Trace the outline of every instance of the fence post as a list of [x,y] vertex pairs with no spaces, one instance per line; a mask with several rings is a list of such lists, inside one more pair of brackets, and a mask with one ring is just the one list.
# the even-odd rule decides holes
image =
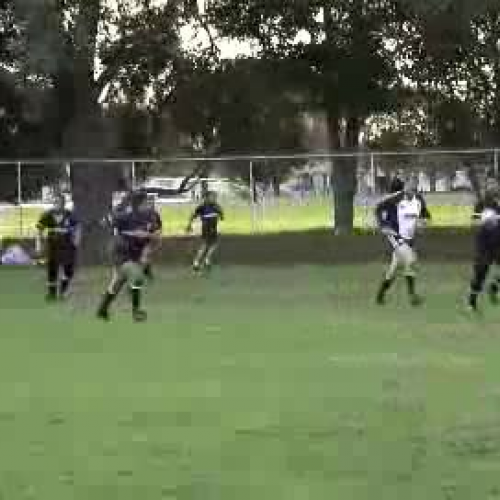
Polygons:
[[131,174],[132,190],[135,190],[136,186],[136,168],[135,161],[132,161],[131,166]]
[[371,174],[372,194],[374,194],[375,196],[376,192],[377,174],[375,162],[375,158],[373,153],[371,153],[370,156],[370,170]]
[[252,231],[256,233],[256,212],[255,187],[255,183],[253,169],[253,163],[251,160],[249,163],[249,184],[251,201],[252,217]]
[[498,157],[498,149],[495,148],[494,151],[494,173],[496,178],[498,179],[499,172]]
[[19,218],[19,235],[22,239],[24,231],[23,215],[22,198],[22,166],[20,160],[17,163],[17,198]]

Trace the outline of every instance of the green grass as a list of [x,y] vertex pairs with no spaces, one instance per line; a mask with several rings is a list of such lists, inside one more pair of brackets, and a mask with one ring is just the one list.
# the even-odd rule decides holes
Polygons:
[[147,297],[150,321],[136,326],[130,319],[125,296],[118,305],[113,322],[105,325],[93,320],[93,311],[108,274],[103,269],[80,275],[71,302],[50,308],[42,301],[44,278],[40,270],[1,271],[0,428],[0,497],[5,499],[74,500],[174,500],[303,500],[497,499],[500,491],[500,443],[499,404],[500,312],[484,304],[485,316],[476,320],[461,313],[460,302],[468,281],[468,267],[424,266],[419,288],[428,296],[424,309],[414,311],[407,304],[402,281],[383,310],[373,305],[372,297],[381,269],[377,264],[357,267],[237,268],[217,268],[209,278],[196,278],[186,269],[161,270]]
[[[331,201],[326,199],[318,199],[303,204],[284,200],[280,202],[257,207],[254,212],[250,205],[229,205],[225,207],[226,219],[222,226],[224,233],[245,234],[253,231],[266,232],[296,231],[332,227],[333,213]],[[40,215],[40,210],[35,208],[24,208],[21,212],[14,208],[0,213],[0,236],[16,237],[22,234],[32,236],[37,219]],[[430,205],[433,218],[433,225],[440,227],[470,225],[470,218],[473,207],[464,205]],[[162,206],[161,213],[165,227],[164,232],[168,235],[182,234],[193,208],[185,205]],[[373,224],[373,209],[358,207],[355,212],[355,226],[360,227],[366,227]]]

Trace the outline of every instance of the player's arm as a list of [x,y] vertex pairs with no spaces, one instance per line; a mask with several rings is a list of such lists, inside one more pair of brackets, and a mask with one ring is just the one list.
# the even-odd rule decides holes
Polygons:
[[430,221],[432,217],[427,205],[427,204],[423,196],[419,194],[418,197],[419,200],[421,205],[420,215],[420,219],[427,221]]
[[156,239],[160,239],[162,235],[163,227],[163,223],[161,217],[157,211],[154,211],[153,216],[153,224],[151,230],[151,235]]
[[483,201],[480,201],[475,204],[473,213],[471,217],[473,222],[475,222],[480,221],[482,212],[485,208]]
[[223,210],[221,206],[219,205],[217,205],[217,210],[219,218],[222,221],[224,221],[225,215]]
[[382,232],[387,233],[394,233],[394,230],[388,226],[387,214],[396,203],[402,198],[403,192],[401,191],[390,195],[381,200],[375,207],[375,217],[379,228]]
[[37,232],[35,243],[35,250],[37,255],[41,255],[43,250],[43,242],[44,234],[47,229],[49,224],[48,219],[49,221],[49,212],[44,212],[41,216],[36,226]]
[[82,227],[80,222],[72,215],[71,217],[72,237],[73,245],[77,248],[80,246],[82,238]]
[[201,214],[201,206],[198,206],[195,210],[191,215],[188,221],[187,228],[186,226],[186,231],[187,233],[191,233],[192,231],[192,227],[194,222]]

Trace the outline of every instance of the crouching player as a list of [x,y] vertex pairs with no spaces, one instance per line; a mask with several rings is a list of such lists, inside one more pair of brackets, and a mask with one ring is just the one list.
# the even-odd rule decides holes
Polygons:
[[209,269],[212,263],[212,259],[218,245],[218,223],[224,219],[224,215],[221,207],[217,202],[217,198],[214,192],[209,191],[205,193],[203,201],[195,210],[190,218],[186,231],[191,234],[193,222],[197,219],[201,219],[201,229],[202,243],[195,257],[193,264],[193,269],[198,272],[203,268]]
[[417,184],[416,179],[410,180],[406,185],[399,179],[395,179],[392,184],[391,189],[392,194],[380,202],[376,208],[376,218],[381,231],[387,239],[392,250],[392,259],[383,281],[380,286],[376,299],[377,303],[381,305],[385,303],[386,294],[394,282],[399,268],[402,267],[407,284],[408,293],[411,304],[416,306],[421,304],[422,300],[415,290],[415,268],[417,257],[414,247],[414,240],[419,221],[431,219],[424,199],[417,191]]
[[[51,302],[59,298],[66,298],[69,292],[71,283],[74,277],[77,252],[81,237],[81,231],[80,226],[73,212],[67,209],[64,196],[58,195],[55,200],[54,207],[44,212],[37,223],[38,236],[36,242],[36,249],[37,255],[41,256],[44,249],[47,274],[47,292],[46,299]],[[43,238],[46,233],[46,245],[43,249]]]
[[98,317],[104,320],[108,320],[110,307],[124,286],[128,285],[132,303],[132,312],[134,320],[138,322],[145,321],[147,317],[146,312],[141,308],[142,290],[145,281],[143,260],[144,252],[151,240],[151,221],[146,194],[142,192],[134,192],[130,199],[130,210],[118,213],[112,223],[115,233],[114,257],[115,263],[111,282],[103,298],[97,313]]
[[[489,188],[483,198],[476,204],[473,217],[479,227],[476,235],[475,246],[475,254],[473,272],[468,300],[468,307],[473,311],[477,311],[478,307],[478,297],[483,290],[490,266],[494,264],[500,265],[500,213],[499,190],[497,186]],[[492,302],[497,304],[499,289],[499,280],[495,280],[491,284],[488,291]]]

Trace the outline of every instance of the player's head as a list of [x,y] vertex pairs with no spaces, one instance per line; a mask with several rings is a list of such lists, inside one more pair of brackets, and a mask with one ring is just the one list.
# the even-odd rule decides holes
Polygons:
[[130,205],[133,211],[140,211],[146,208],[148,203],[147,193],[143,190],[138,190],[131,193],[130,200]]
[[494,177],[489,177],[486,181],[485,192],[485,196],[487,197],[494,198],[498,198],[500,194],[500,187],[498,182],[497,179],[493,178]]
[[211,191],[209,190],[204,193],[204,201],[207,203],[216,203],[217,199],[217,195],[215,191]]
[[151,195],[147,194],[147,203],[149,208],[154,210],[156,207],[156,197],[153,195]]
[[391,182],[390,187],[390,193],[395,193],[403,191],[405,187],[403,180],[398,177],[394,177]]
[[54,203],[54,208],[59,211],[65,210],[66,202],[64,195],[61,193],[56,193],[54,196],[53,205]]
[[406,196],[411,197],[416,195],[418,191],[418,180],[417,176],[412,175],[407,181],[405,184],[404,191],[406,195]]

